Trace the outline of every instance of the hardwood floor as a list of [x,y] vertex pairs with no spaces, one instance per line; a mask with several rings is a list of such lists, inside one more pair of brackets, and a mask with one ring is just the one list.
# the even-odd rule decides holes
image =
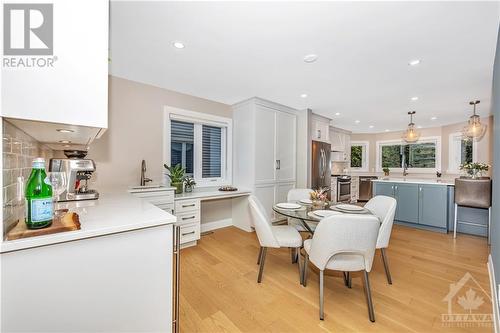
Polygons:
[[[256,263],[259,246],[255,233],[248,233],[232,227],[217,230],[213,233],[202,237],[197,246],[182,250],[181,291],[181,314],[180,323],[182,332],[493,332],[491,322],[479,328],[477,323],[459,323],[460,327],[445,327],[440,314],[448,314],[448,304],[443,300],[450,291],[450,284],[457,283],[468,271],[481,286],[476,286],[472,279],[468,280],[453,301],[453,313],[491,313],[490,289],[487,267],[488,246],[485,239],[461,234],[455,241],[452,236],[399,226],[395,226],[387,253],[394,284],[388,286],[379,251],[376,255],[370,279],[376,318],[376,323],[369,322],[361,275],[354,276],[352,289],[345,288],[341,275],[334,273],[325,276],[325,320],[320,322],[318,312],[318,274],[310,269],[307,288],[300,285],[297,264],[291,264],[289,249],[268,249],[262,284],[256,284],[258,269]],[[466,310],[458,303],[459,295]],[[465,295],[469,289],[473,291],[472,295]]]

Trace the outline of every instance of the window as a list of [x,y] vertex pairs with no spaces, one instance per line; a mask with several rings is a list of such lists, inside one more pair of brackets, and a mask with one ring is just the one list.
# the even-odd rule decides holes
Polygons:
[[231,183],[231,119],[167,107],[165,107],[165,151],[164,155],[166,163],[170,165],[175,165],[179,164],[186,169],[186,175],[194,178],[198,186],[215,186]]
[[449,164],[448,173],[460,173],[459,168],[461,164],[467,163],[471,163],[476,161],[476,151],[477,153],[476,145],[476,141],[470,140],[464,140],[461,133],[454,133],[450,135],[449,142]]
[[377,167],[379,171],[386,167],[393,169],[403,169],[405,166],[409,169],[419,172],[433,172],[440,169],[440,142],[439,138],[429,138],[425,139],[421,139],[418,143],[409,144],[393,141],[377,142]]
[[366,141],[352,141],[351,144],[351,160],[350,167],[355,171],[360,171],[367,172],[369,167],[368,164],[368,151],[369,143]]
[[171,120],[171,158],[170,165],[174,166],[179,164],[186,169],[186,175],[193,177],[194,173],[193,168],[194,152],[193,148],[194,144],[194,125],[195,124]]

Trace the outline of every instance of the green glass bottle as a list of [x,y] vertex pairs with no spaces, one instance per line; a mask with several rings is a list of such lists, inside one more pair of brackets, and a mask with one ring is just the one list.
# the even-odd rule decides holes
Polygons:
[[32,171],[27,183],[25,192],[26,204],[26,215],[25,222],[28,229],[40,229],[51,225],[53,217],[53,210],[52,187],[46,174],[45,169],[45,160],[42,158],[37,158],[33,160]]

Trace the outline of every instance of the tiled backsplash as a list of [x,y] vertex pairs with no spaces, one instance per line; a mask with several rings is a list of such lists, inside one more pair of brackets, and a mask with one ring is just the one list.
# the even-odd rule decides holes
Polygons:
[[53,151],[7,121],[3,120],[2,126],[3,128],[3,192],[4,200],[3,211],[4,235],[16,222],[20,218],[24,215],[24,200],[19,201],[17,198],[17,182],[18,177],[24,177],[24,182],[26,182],[30,174],[32,161],[35,157],[44,157],[48,166],[49,159],[53,157]]

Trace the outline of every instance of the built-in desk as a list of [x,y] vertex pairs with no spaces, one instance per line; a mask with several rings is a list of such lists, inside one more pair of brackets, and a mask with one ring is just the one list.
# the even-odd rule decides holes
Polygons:
[[[196,245],[201,236],[201,232],[205,232],[232,225],[249,232],[252,232],[247,198],[252,192],[246,189],[239,189],[236,191],[219,191],[217,187],[208,187],[196,188],[191,192],[184,192],[180,194],[174,194],[174,188],[157,186],[151,186],[142,188],[130,188],[129,192],[136,196],[140,197],[175,215],[177,219],[176,225],[181,228],[181,243],[184,247]],[[208,201],[211,200],[230,200],[230,217],[219,221],[215,221],[208,223],[202,223],[203,219],[201,206],[203,201]]]

